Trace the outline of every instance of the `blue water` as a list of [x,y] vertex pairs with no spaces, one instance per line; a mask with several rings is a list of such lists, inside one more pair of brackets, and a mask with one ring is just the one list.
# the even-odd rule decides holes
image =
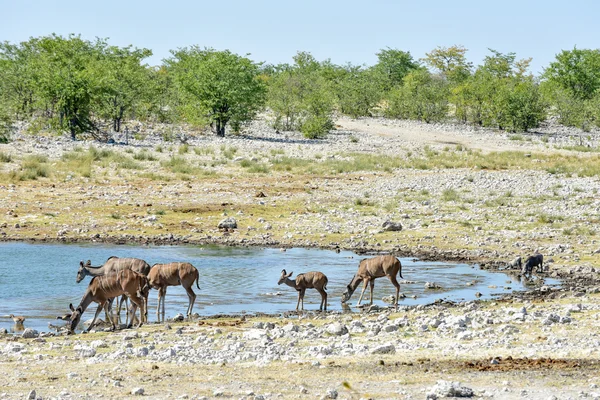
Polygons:
[[[328,309],[341,310],[340,296],[356,272],[359,260],[366,257],[347,251],[337,252],[326,250],[294,248],[283,252],[278,249],[264,248],[203,247],[189,246],[127,246],[88,244],[80,245],[9,243],[0,243],[0,328],[15,329],[9,314],[26,316],[25,326],[48,332],[48,322],[61,324],[54,318],[67,312],[69,303],[78,304],[89,282],[89,276],[78,285],[75,280],[80,261],[90,260],[95,267],[103,264],[109,256],[142,258],[150,264],[177,261],[191,262],[200,272],[200,291],[193,287],[198,296],[193,310],[201,315],[265,312],[270,313],[283,312],[295,309],[298,294],[291,287],[276,284],[282,269],[296,273],[319,270],[328,276]],[[415,261],[411,259],[401,259],[403,278],[417,283],[401,284],[401,291],[408,297],[400,301],[401,305],[427,304],[439,299],[458,301],[475,299],[475,292],[481,292],[483,299],[514,290],[526,290],[525,285],[504,273],[484,271],[473,265]],[[185,312],[188,300],[183,287],[168,287],[166,302],[166,317]],[[394,287],[386,277],[375,280],[374,304],[385,305],[380,298],[394,293]],[[320,303],[320,295],[310,288],[305,295],[305,310],[317,310]],[[149,301],[149,317],[151,322],[156,320],[157,291],[151,290]],[[423,288],[426,281],[435,282],[443,288],[434,291]],[[86,310],[83,320],[91,318],[96,308],[95,303]],[[360,286],[348,304],[354,305],[360,294]],[[546,279],[546,284],[557,285],[559,281]],[[470,281],[477,281],[474,286],[465,286]],[[368,300],[368,289],[365,295]]]

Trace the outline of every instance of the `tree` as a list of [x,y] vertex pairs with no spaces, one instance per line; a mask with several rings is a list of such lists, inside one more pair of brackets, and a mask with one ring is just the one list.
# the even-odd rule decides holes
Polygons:
[[378,62],[374,67],[378,74],[382,86],[385,91],[388,91],[395,86],[401,85],[404,78],[411,71],[421,68],[418,62],[414,61],[412,56],[409,52],[388,48],[380,50],[380,52],[376,54],[378,58]]
[[339,69],[339,74],[337,78],[333,83],[334,88],[337,98],[340,111],[344,114],[349,115],[355,118],[363,116],[371,116],[373,108],[378,104],[382,97],[382,91],[377,79],[376,74],[372,68],[365,68],[349,64]]
[[569,51],[564,50],[556,56],[556,61],[552,62],[548,68],[544,71],[543,77],[551,84],[568,91],[571,95],[577,99],[586,100],[592,99],[600,88],[600,50],[579,49],[575,48]]
[[462,46],[452,46],[448,48],[444,47],[437,47],[429,53],[426,53],[426,57],[423,61],[428,65],[439,72],[445,79],[454,84],[458,84],[465,81],[470,76],[473,65],[466,60],[466,56],[467,49]]
[[390,92],[389,104],[386,115],[396,118],[421,120],[429,123],[442,121],[447,117],[448,111],[448,98],[449,96],[448,85],[444,80],[437,76],[432,76],[427,70],[421,69],[409,73],[404,79],[404,83],[402,87],[397,87]]
[[333,128],[333,122],[332,118],[335,102],[331,83],[324,77],[326,74],[321,64],[316,61],[310,53],[300,52],[294,58],[294,65],[283,64],[275,68],[275,75],[271,77],[269,84],[268,105],[275,117],[275,128],[289,130],[298,128],[307,138],[320,138]]
[[112,121],[113,130],[119,132],[123,120],[127,113],[132,113],[142,102],[149,90],[149,74],[146,66],[141,64],[142,60],[152,55],[151,49],[134,49],[130,46],[123,48],[112,46],[104,49],[101,57],[96,65],[92,66],[93,72],[98,75],[94,78],[98,81],[98,91],[93,95],[98,104],[99,116]]
[[516,60],[515,53],[503,54],[491,49],[492,55],[485,57],[483,65],[479,66],[473,75],[452,89],[451,99],[455,106],[455,115],[459,120],[473,123],[481,126],[492,127],[513,131],[526,130],[538,126],[540,121],[546,117],[546,104],[543,99],[538,84],[531,74],[526,73],[531,59]]
[[90,66],[99,61],[102,50],[106,45],[104,41],[97,39],[95,43],[84,40],[77,36],[71,35],[66,38],[52,34],[52,35],[33,40],[39,51],[33,59],[36,72],[34,78],[41,97],[48,105],[52,122],[60,129],[65,129],[70,132],[71,138],[75,140],[78,134],[85,132],[96,132],[97,129],[91,118],[92,99],[99,86],[98,77]]
[[247,58],[234,54],[229,51],[217,51],[213,49],[203,49],[196,46],[172,52],[173,57],[166,61],[167,67],[172,71],[177,86],[185,94],[185,99],[211,123],[217,135],[223,137],[227,124],[231,121],[237,126],[252,119],[264,104],[266,89],[264,82],[259,77],[259,65]]

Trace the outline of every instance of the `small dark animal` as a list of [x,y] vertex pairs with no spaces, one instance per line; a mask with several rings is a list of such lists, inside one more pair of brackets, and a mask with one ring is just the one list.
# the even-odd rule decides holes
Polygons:
[[536,272],[543,272],[543,255],[541,254],[536,254],[532,256],[529,256],[526,260],[524,264],[523,271],[522,271],[525,276],[531,277],[532,272],[534,267],[538,267]]
[[520,256],[518,256],[518,257],[511,261],[507,266],[509,268],[518,268],[520,271],[522,268],[522,260]]

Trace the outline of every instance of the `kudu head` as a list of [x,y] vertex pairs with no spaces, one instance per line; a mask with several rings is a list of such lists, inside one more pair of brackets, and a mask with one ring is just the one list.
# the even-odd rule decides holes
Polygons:
[[74,332],[75,329],[79,323],[83,313],[82,307],[78,306],[76,310],[71,303],[69,307],[72,312],[70,316],[70,319],[67,325],[69,331]]
[[342,295],[341,300],[342,303],[346,303],[351,297],[354,291],[351,286],[352,285],[347,285],[347,287],[345,291],[344,291]]
[[80,265],[79,269],[77,273],[76,283],[80,283],[85,277],[87,274],[87,272],[85,268],[87,268],[91,267],[91,262],[89,259],[84,265],[84,261],[80,261]]
[[284,284],[286,280],[292,276],[293,272],[291,272],[288,274],[284,268],[281,273],[281,275],[278,281],[278,285]]

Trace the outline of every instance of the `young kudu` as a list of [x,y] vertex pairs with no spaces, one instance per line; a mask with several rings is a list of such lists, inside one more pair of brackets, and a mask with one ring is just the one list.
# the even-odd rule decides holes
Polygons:
[[319,311],[327,311],[327,299],[326,286],[328,282],[328,278],[323,273],[316,271],[298,274],[294,280],[290,279],[293,272],[287,273],[284,268],[278,281],[278,285],[285,284],[297,290],[298,292],[298,300],[296,310],[297,311],[301,304],[300,310],[303,310],[303,303],[305,292],[307,288],[314,288],[320,293],[322,298]]
[[[136,258],[121,258],[114,256],[110,256],[102,266],[98,267],[92,267],[89,259],[85,265],[81,260],[76,280],[77,283],[81,282],[86,276],[91,276],[93,277],[106,275],[128,269],[138,273],[142,275],[147,276],[150,270],[150,265],[144,260]],[[122,302],[128,298],[125,296],[121,296],[121,301],[117,301],[117,317],[119,319]],[[113,300],[112,298],[108,304],[107,310],[111,308]],[[147,302],[144,307],[147,312]],[[108,310],[106,316],[109,320]]]
[[360,305],[366,288],[370,283],[370,304],[373,304],[373,298],[374,280],[380,277],[387,276],[396,288],[395,307],[397,310],[400,285],[397,281],[396,274],[402,278],[400,261],[396,257],[389,255],[383,255],[368,259],[364,259],[360,261],[358,271],[342,296],[342,303],[347,302],[362,281],[364,286],[356,306]]
[[149,283],[151,287],[158,290],[158,297],[157,318],[160,322],[160,314],[164,322],[165,314],[165,301],[166,291],[168,286],[175,286],[182,285],[188,294],[189,302],[188,308],[186,314],[188,318],[192,315],[192,311],[196,296],[192,288],[194,280],[198,289],[200,289],[199,284],[199,274],[197,269],[192,264],[184,262],[173,262],[165,264],[154,264],[151,268],[148,277]]
[[[109,299],[122,295],[126,295],[132,302],[132,314],[134,315],[138,306],[140,309],[140,318],[138,328],[145,319],[145,306],[146,302],[143,296],[148,293],[149,287],[148,281],[146,277],[133,271],[125,269],[121,271],[107,275],[94,277],[90,283],[79,305],[75,309],[71,303],[69,306],[72,312],[68,326],[71,331],[75,329],[80,321],[82,315],[92,302],[99,303],[94,317],[87,331],[91,330],[95,323],[99,313],[105,306]],[[133,318],[126,327],[130,328],[133,323]],[[116,329],[115,321],[111,321],[113,329]]]

